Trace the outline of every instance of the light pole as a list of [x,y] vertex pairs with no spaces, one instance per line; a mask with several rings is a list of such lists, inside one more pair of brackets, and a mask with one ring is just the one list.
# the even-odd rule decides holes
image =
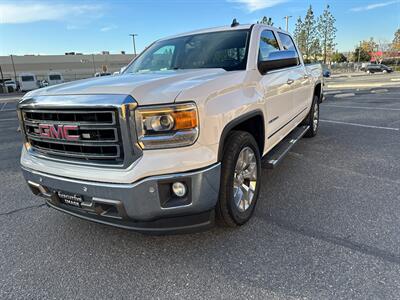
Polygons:
[[94,54],[90,55],[92,56],[92,60],[93,68],[94,73],[96,73],[96,68],[95,63]]
[[361,40],[360,42],[358,52],[358,59],[357,70],[361,69],[360,68],[360,64],[359,66],[360,62],[360,58],[361,46]]
[[17,79],[15,66],[14,62],[13,55],[10,55],[11,60],[13,68],[14,73],[14,77],[16,83],[17,81]]
[[284,19],[286,19],[286,31],[288,31],[289,22],[289,18],[293,17],[291,16],[285,16]]
[[138,36],[138,34],[132,33],[133,34],[129,34],[129,36],[133,36],[132,37],[133,42],[134,54],[136,58],[136,49],[135,40],[135,36]]

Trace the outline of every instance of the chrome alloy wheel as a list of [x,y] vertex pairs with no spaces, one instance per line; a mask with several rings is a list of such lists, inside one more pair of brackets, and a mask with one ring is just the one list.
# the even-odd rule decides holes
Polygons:
[[319,121],[319,107],[318,103],[315,103],[314,106],[313,123],[313,131],[315,132],[317,130]]
[[240,212],[246,211],[250,206],[253,200],[255,192],[257,181],[257,163],[254,151],[249,147],[245,147],[240,151],[236,164],[234,174],[234,185],[233,183],[234,201],[236,206]]

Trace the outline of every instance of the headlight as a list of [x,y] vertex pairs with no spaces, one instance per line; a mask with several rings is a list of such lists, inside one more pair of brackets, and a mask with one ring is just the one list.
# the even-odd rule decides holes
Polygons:
[[154,106],[138,108],[135,111],[136,126],[138,139],[140,146],[144,149],[154,149],[180,147],[192,145],[197,139],[199,130],[198,125],[198,115],[196,105],[192,103],[187,104],[181,104],[165,106]]

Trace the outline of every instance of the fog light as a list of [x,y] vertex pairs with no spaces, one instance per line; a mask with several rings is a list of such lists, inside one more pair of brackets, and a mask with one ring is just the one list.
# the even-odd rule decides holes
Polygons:
[[181,182],[176,182],[172,184],[172,190],[175,195],[179,197],[184,197],[186,194],[187,189],[185,184]]

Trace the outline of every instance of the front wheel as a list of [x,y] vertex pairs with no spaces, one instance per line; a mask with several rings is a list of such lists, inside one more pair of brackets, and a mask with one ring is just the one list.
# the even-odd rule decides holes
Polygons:
[[222,163],[220,190],[219,200],[216,209],[218,220],[230,227],[234,227],[242,225],[250,219],[254,211],[259,194],[261,169],[261,160],[258,146],[253,136],[247,132],[239,131],[233,131],[229,136],[224,148]]

